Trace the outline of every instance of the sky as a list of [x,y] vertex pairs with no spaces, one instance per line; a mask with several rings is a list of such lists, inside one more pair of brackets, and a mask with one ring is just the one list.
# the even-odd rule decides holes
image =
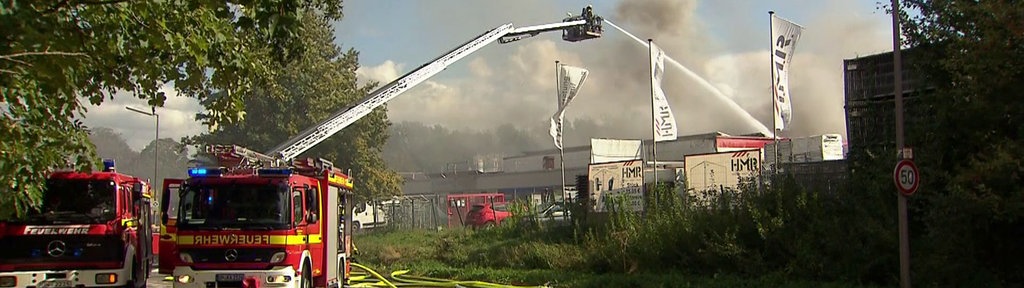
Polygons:
[[[344,49],[354,48],[360,52],[360,81],[388,82],[488,30],[509,22],[518,27],[559,22],[569,13],[577,16],[582,8],[592,4],[596,13],[643,39],[652,38],[665,52],[714,86],[759,121],[770,126],[771,106],[768,10],[805,28],[795,50],[790,79],[794,121],[781,135],[793,137],[830,133],[845,134],[842,65],[845,59],[891,51],[891,21],[876,1],[804,0],[631,0],[627,1],[535,0],[446,0],[418,1],[346,0],[343,19],[334,23],[336,42]],[[506,123],[528,128],[546,124],[556,108],[554,60],[591,70],[589,78],[564,116],[568,119],[592,119],[607,129],[607,134],[594,137],[650,138],[650,95],[647,49],[606,24],[604,38],[573,43],[561,41],[557,31],[507,44],[492,43],[387,104],[392,122],[415,121],[458,129],[487,130]],[[719,131],[731,134],[744,134],[758,131],[721,100],[678,69],[668,65],[663,86],[675,115],[680,135]],[[124,135],[133,149],[140,150],[153,139],[154,118],[126,110],[125,105],[145,107],[145,101],[128,96],[117,96],[100,106],[89,106],[85,121],[86,125],[109,127]],[[176,138],[200,133],[207,129],[193,119],[201,107],[194,99],[170,95],[164,107],[156,108],[160,116],[160,136]]]

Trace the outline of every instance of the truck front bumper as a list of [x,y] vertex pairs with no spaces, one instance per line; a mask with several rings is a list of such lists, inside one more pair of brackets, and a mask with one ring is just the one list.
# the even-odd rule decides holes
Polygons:
[[173,284],[173,288],[206,288],[229,287],[243,287],[244,283],[256,284],[256,287],[295,288],[299,287],[301,282],[301,278],[291,266],[282,266],[267,270],[194,270],[190,267],[176,267],[172,274],[174,279]]
[[[89,287],[110,287],[123,286],[128,282],[130,271],[128,267],[118,269],[58,270],[17,271],[11,272],[0,272],[0,283],[6,281],[12,277],[16,280],[13,287],[21,288],[26,287],[49,288],[59,288],[78,287],[82,286]],[[113,277],[115,281],[108,281]]]

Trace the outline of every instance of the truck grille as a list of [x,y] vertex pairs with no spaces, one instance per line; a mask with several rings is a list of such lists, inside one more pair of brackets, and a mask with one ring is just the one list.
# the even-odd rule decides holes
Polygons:
[[0,247],[8,247],[0,250],[0,264],[32,264],[54,262],[68,263],[85,262],[118,262],[123,261],[124,251],[124,246],[119,235],[33,235],[29,236],[13,236],[0,239]]
[[195,263],[268,263],[273,254],[277,252],[284,252],[284,249],[278,248],[194,248],[192,249],[182,249],[181,251],[190,254]]

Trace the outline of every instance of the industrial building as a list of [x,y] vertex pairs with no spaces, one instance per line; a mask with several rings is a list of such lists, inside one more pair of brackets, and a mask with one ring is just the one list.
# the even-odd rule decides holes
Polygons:
[[[557,195],[558,187],[562,185],[561,172],[559,165],[559,149],[535,151],[500,158],[475,159],[476,165],[464,165],[439,173],[405,173],[404,195],[477,193],[482,192],[499,192],[508,195],[509,199],[523,198],[538,194]],[[761,134],[736,136],[715,132],[680,137],[676,140],[657,143],[659,174],[659,181],[678,180],[682,173],[676,173],[677,169],[681,169],[684,156],[691,155],[754,149],[760,149],[774,140]],[[592,159],[592,146],[564,147],[565,186],[574,186],[578,175],[586,175]],[[643,159],[651,159],[651,140],[644,140],[641,153]],[[653,174],[647,176],[647,182],[653,181]],[[651,171],[651,162],[648,160],[647,170]]]

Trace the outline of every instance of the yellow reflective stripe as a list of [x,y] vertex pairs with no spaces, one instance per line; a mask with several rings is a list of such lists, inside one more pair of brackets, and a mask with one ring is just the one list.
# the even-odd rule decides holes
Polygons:
[[[180,235],[175,237],[178,245],[205,245],[209,244],[222,245],[243,244],[241,245],[254,244],[287,245],[293,245],[306,244],[306,239],[307,235]],[[315,244],[322,243],[322,236],[319,234],[308,235],[310,244]]]

